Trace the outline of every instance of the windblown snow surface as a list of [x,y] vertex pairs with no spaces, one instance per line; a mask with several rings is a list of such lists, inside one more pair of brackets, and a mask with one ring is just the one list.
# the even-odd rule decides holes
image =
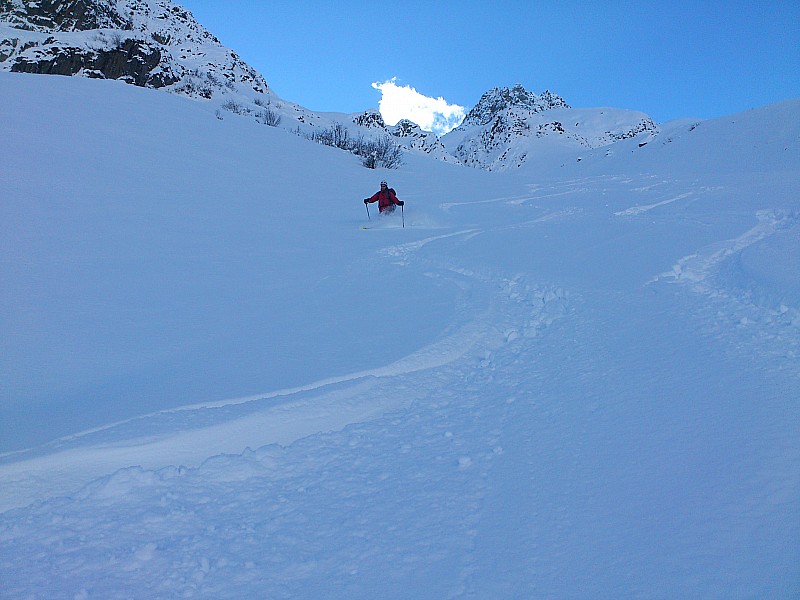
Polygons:
[[[0,596],[4,598],[798,598],[800,583],[800,102],[792,101],[713,121],[667,124],[641,148],[635,138],[576,156],[530,162],[512,173],[492,174],[409,154],[399,171],[367,171],[356,157],[232,115],[220,121],[199,102],[107,81],[0,73],[0,293],[1,323]],[[406,203],[403,215],[369,220],[363,202],[385,178]]]

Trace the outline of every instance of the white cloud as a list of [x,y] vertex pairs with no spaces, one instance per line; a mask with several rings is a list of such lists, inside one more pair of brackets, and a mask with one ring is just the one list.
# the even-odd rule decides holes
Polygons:
[[462,122],[465,116],[465,108],[455,104],[450,104],[441,97],[437,98],[431,98],[419,93],[411,86],[398,86],[393,79],[382,83],[378,82],[372,83],[372,87],[382,92],[382,97],[379,103],[379,109],[386,124],[393,125],[405,118],[417,124],[424,130],[433,132],[440,136],[458,126]]

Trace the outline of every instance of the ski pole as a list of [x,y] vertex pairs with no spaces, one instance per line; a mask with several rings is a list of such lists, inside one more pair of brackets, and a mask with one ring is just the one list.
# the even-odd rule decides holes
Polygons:
[[368,217],[368,221],[369,219],[371,222],[371,218],[368,207],[368,205],[365,201],[365,206],[367,213]]
[[401,205],[401,210],[402,226],[404,229],[404,205]]

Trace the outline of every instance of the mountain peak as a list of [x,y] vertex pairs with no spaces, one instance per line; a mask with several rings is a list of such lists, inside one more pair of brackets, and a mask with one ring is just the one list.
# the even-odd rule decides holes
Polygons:
[[506,87],[492,89],[483,94],[479,101],[468,113],[461,126],[486,125],[499,112],[509,108],[520,107],[535,113],[555,108],[570,108],[562,97],[547,90],[538,95],[528,91],[519,83],[510,88]]

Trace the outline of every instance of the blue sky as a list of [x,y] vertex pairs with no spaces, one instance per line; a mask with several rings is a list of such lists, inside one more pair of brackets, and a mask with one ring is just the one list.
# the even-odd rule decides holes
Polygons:
[[680,117],[713,118],[800,95],[800,3],[796,1],[655,2],[617,1],[598,2],[501,0],[493,2],[405,1],[231,0],[178,0],[208,29],[263,74],[277,95],[313,110],[351,113],[378,106],[382,95],[372,84],[392,81],[398,87],[411,86],[421,94],[470,109],[487,89],[519,83],[535,93],[550,89],[575,107],[609,106],[640,110],[660,122]]

